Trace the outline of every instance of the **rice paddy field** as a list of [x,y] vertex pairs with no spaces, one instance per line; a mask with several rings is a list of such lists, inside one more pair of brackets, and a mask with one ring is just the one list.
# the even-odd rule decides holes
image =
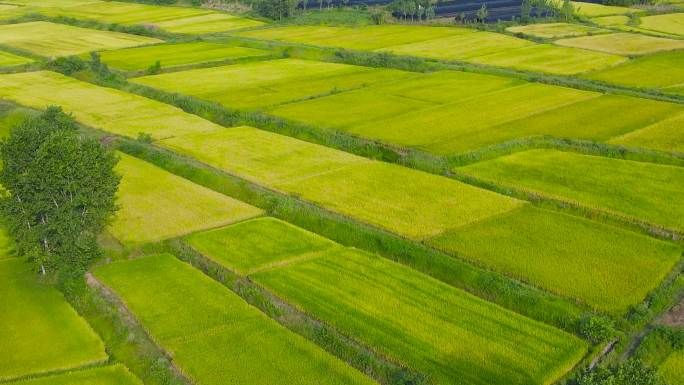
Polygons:
[[339,91],[360,88],[378,82],[403,79],[414,75],[411,73],[388,69],[381,69],[341,64],[295,59],[279,59],[281,60],[263,61],[183,71],[181,76],[177,73],[162,74],[135,78],[133,82],[171,92],[180,93],[219,103],[228,107],[249,110],[262,108]]
[[[289,331],[247,303],[227,288],[167,253],[104,265],[95,269],[95,275],[118,295],[156,342],[171,354],[174,363],[195,383],[205,385],[233,383],[240,384],[269,385],[274,383],[336,385],[348,384],[368,385],[376,383],[302,337]],[[150,303],[151,296],[157,299]]]
[[611,314],[620,315],[643,300],[670,272],[681,258],[682,250],[674,245],[607,225],[603,225],[584,219],[527,206],[508,213],[473,223],[429,240],[430,244],[443,250],[461,255],[475,262],[564,296],[580,299],[592,308]]
[[608,31],[602,29],[579,24],[565,23],[549,23],[547,24],[532,24],[521,26],[510,27],[506,29],[509,32],[537,37],[541,38],[554,39],[567,37],[582,36],[590,34],[605,33]]
[[558,40],[555,43],[559,45],[597,51],[620,55],[639,55],[650,54],[665,51],[684,49],[684,40],[678,40],[648,36],[630,33],[614,33],[608,34],[578,37]]
[[684,383],[684,351],[680,350],[674,352],[670,354],[666,360],[659,366],[659,371],[666,381],[671,384],[679,384]]
[[637,12],[639,11],[632,8],[616,6],[610,6],[596,3],[584,2],[573,1],[571,2],[575,9],[575,12],[583,16],[588,17],[596,17],[614,15],[623,15]]
[[124,245],[157,241],[182,235],[195,231],[224,225],[260,215],[261,210],[193,183],[145,162],[124,154],[120,154],[120,160],[116,170],[123,176],[119,189],[118,202],[120,208],[109,230]]
[[678,231],[684,232],[684,224],[681,220],[684,216],[684,207],[670,204],[684,199],[684,171],[682,167],[615,159],[551,150],[533,150],[513,154],[492,160],[477,163],[456,169],[457,171],[491,181],[578,203],[595,208],[604,209]]
[[127,71],[144,70],[153,65],[158,61],[162,68],[174,67],[194,64],[262,57],[269,55],[268,51],[208,42],[193,42],[191,43],[166,44],[126,49],[104,51],[100,52],[101,60],[114,68]]
[[332,47],[338,47],[359,50],[385,51],[400,55],[415,56],[448,61],[465,61],[530,71],[538,71],[559,74],[575,74],[600,69],[620,63],[626,59],[620,56],[585,50],[537,43],[507,35],[453,27],[387,26],[360,27],[352,30],[342,27],[288,26],[258,29],[237,34],[246,37]]
[[38,55],[48,57],[54,57],[76,55],[98,50],[131,47],[159,43],[163,41],[153,38],[116,32],[95,30],[66,25],[40,21],[0,25],[0,44],[6,45],[13,48],[23,50]]
[[611,139],[609,143],[637,148],[640,147],[646,147],[673,153],[680,154],[684,153],[684,114],[680,114],[673,117],[632,132]]
[[90,327],[70,306],[59,291],[47,283],[41,283],[35,273],[24,259],[14,258],[0,261],[0,279],[3,283],[0,287],[0,311],[2,315],[0,333],[0,374],[0,380],[9,380],[25,376],[75,368],[104,361],[108,358],[101,340]]
[[29,107],[41,109],[51,105],[59,105],[67,112],[72,114],[79,122],[110,133],[135,138],[142,132],[159,139],[187,133],[216,129],[216,125],[169,105],[111,88],[101,87],[53,72],[41,71],[13,74],[0,75],[0,97]]
[[32,59],[20,56],[6,52],[0,51],[0,67],[10,67],[29,63],[33,61]]
[[668,13],[670,14],[653,15],[640,18],[640,22],[639,27],[644,29],[671,34],[674,35],[684,36],[684,13]]
[[[218,130],[208,134],[187,136],[161,141],[162,146],[271,188],[295,195],[328,209],[413,239],[422,239],[439,234],[450,228],[506,212],[520,206],[522,202],[449,179],[382,162],[372,161],[350,155],[343,152],[280,135],[247,127]],[[264,153],[262,145],[267,142],[272,151]],[[305,154],[322,154],[310,157]],[[414,216],[416,212],[422,213],[419,217]]]
[[263,25],[263,22],[208,9],[201,9],[182,7],[165,7],[153,5],[111,1],[19,1],[13,0],[12,3],[23,4],[28,6],[24,12],[35,12],[50,16],[62,16],[86,20],[93,20],[103,23],[109,23],[129,25],[143,25],[164,30],[172,33],[187,34],[204,34],[231,31]]
[[351,249],[337,249],[321,257],[256,274],[253,279],[309,313],[328,322],[344,332],[356,337],[386,354],[426,373],[434,384],[457,384],[465,382],[475,384],[507,383],[512,384],[547,384],[553,382],[576,363],[584,354],[586,347],[584,343],[569,335],[502,309],[380,257]]
[[144,385],[139,379],[129,372],[127,368],[120,364],[115,364],[110,366],[106,366],[67,372],[63,374],[59,374],[13,382],[8,382],[7,385],[81,385],[85,384],[92,385]]

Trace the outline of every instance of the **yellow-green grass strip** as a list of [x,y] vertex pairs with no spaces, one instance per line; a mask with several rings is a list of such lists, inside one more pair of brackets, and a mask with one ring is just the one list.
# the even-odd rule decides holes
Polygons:
[[563,47],[551,44],[539,44],[513,50],[505,50],[489,55],[476,57],[469,60],[475,63],[516,69],[526,71],[532,71],[563,75],[574,75],[587,72],[594,71],[613,66],[626,61],[626,57],[569,47]]
[[29,63],[34,61],[32,59],[16,55],[8,52],[0,51],[0,67],[10,67]]
[[322,257],[288,265],[252,275],[252,279],[309,314],[334,326],[344,334],[357,338],[381,353],[425,374],[434,385],[467,384],[541,385],[553,383],[573,367],[583,356],[588,345],[575,337],[552,327],[523,317],[384,258],[353,249],[334,249]]
[[274,218],[264,217],[242,222],[222,228],[189,235],[185,239],[195,250],[222,265],[242,275],[247,275],[263,269],[276,267],[309,257],[314,257],[321,252],[339,246],[335,243],[315,234]]
[[259,209],[196,184],[143,161],[124,154],[119,154],[121,159],[116,168],[117,172],[123,176],[118,193],[118,203],[120,208],[109,230],[123,244],[138,244],[171,238],[197,231],[221,226],[257,216],[263,212]]
[[567,297],[578,299],[596,310],[618,316],[624,314],[629,308],[642,302],[649,292],[656,288],[669,273],[681,258],[681,249],[675,245],[615,227],[601,224],[573,216],[527,206],[519,210],[477,222],[431,240],[430,244],[445,251],[457,254],[486,267]]
[[[332,149],[276,134],[247,127],[218,130],[212,133],[185,136],[161,141],[161,145],[210,165],[282,192],[293,194],[333,211],[385,229],[413,239],[421,239],[437,235],[449,229],[511,210],[523,204],[519,201],[446,178],[387,163],[372,161]],[[268,148],[260,145],[270,141]]]
[[39,281],[37,272],[23,259],[14,258],[0,261],[0,314],[2,314],[0,332],[0,380],[7,380],[24,376],[69,369],[105,361],[107,357],[102,341],[86,322],[72,309],[58,290],[48,284]]
[[506,31],[535,37],[551,39],[562,38],[567,37],[582,36],[590,34],[605,33],[607,30],[580,24],[568,23],[545,23],[543,24],[533,24],[510,27],[506,29]]
[[223,13],[214,13],[210,14],[173,20],[156,23],[156,25],[164,30],[174,33],[189,34],[204,34],[233,31],[248,28],[257,27],[265,24],[263,22],[251,19],[239,17]]
[[662,88],[665,92],[669,91],[666,87],[674,87],[684,85],[684,51],[672,51],[638,58],[617,66],[583,76],[590,79],[603,81],[631,87]]
[[457,171],[490,181],[535,192],[541,194],[579,203],[585,206],[618,213],[663,227],[684,233],[684,168],[680,167],[578,154],[553,150],[530,150],[458,168]]
[[668,384],[676,385],[677,384],[684,384],[684,350],[679,350],[671,353],[667,358],[659,367],[659,372]]
[[684,113],[674,116],[641,129],[611,139],[609,143],[632,147],[643,147],[682,154],[684,154]]
[[668,13],[670,14],[653,15],[640,18],[639,28],[677,35],[684,36],[684,13]]
[[158,61],[163,68],[220,61],[231,59],[240,59],[270,55],[267,51],[256,49],[209,42],[193,42],[191,43],[167,44],[107,51],[100,52],[101,60],[114,68],[130,71],[147,69]]
[[41,109],[54,105],[62,106],[65,111],[72,114],[80,123],[115,134],[135,138],[141,133],[146,133],[157,139],[190,133],[217,129],[217,125],[164,103],[110,88],[98,86],[56,73],[45,71],[0,75],[0,98],[5,98],[26,106]]
[[394,25],[380,25],[376,26],[356,27],[316,26],[289,26],[248,31],[237,33],[242,36],[260,39],[292,42],[329,47],[336,47],[360,50],[373,50],[392,46],[436,39],[442,39],[447,37],[474,33],[471,29],[448,27],[437,27]]
[[600,26],[611,27],[623,25],[627,25],[630,20],[629,16],[623,15],[616,15],[612,16],[605,16],[592,18],[590,21]]
[[0,25],[0,44],[27,51],[39,55],[49,57],[76,55],[98,50],[129,47],[160,43],[161,40],[153,38],[116,32],[95,30],[61,24],[40,21],[23,23]]
[[248,109],[261,108],[347,89],[359,88],[378,82],[408,78],[414,74],[396,70],[364,67],[351,65],[294,59],[281,59],[279,60],[252,62],[208,68],[196,69],[182,72],[140,77],[132,80],[133,82],[161,89],[167,91],[181,93],[216,102],[231,108]]
[[113,365],[68,372],[59,374],[13,382],[6,383],[6,385],[102,385],[143,385],[142,381],[129,372],[127,368],[119,363]]
[[684,40],[677,40],[631,33],[613,33],[608,34],[578,37],[558,40],[555,43],[562,46],[580,48],[619,55],[643,55],[666,51],[684,49]]
[[[623,15],[641,12],[637,9],[617,6],[609,6],[595,3],[572,1],[571,3],[574,7],[576,13],[582,16],[589,17],[596,17],[614,15]],[[562,0],[555,0],[560,4]]]
[[286,329],[247,303],[236,294],[189,265],[168,254],[164,254],[99,266],[94,271],[95,275],[118,295],[156,342],[172,356],[174,363],[197,385],[245,384],[256,385],[286,384],[301,385],[368,385],[376,383],[302,337]]

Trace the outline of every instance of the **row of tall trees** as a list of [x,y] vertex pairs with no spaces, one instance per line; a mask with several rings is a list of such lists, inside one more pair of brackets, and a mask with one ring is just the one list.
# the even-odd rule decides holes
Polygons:
[[435,17],[435,6],[439,0],[395,0],[388,5],[388,10],[401,16],[405,20],[409,19],[413,21],[429,20]]

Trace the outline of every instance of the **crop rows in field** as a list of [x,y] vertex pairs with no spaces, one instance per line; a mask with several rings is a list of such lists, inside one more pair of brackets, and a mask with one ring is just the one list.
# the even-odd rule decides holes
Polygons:
[[165,7],[152,5],[110,1],[77,1],[73,2],[12,0],[13,3],[22,3],[28,6],[21,10],[21,13],[36,12],[50,16],[62,16],[108,23],[128,25],[143,25],[149,28],[158,28],[172,33],[191,34],[201,34],[223,32],[258,26],[262,25],[262,22],[208,9],[203,9],[179,7]]
[[[276,116],[317,126],[345,131],[355,135],[444,155],[466,152],[512,140],[539,135],[609,142],[614,137],[618,143],[640,147],[639,136],[627,142],[620,142],[623,135],[636,130],[657,131],[657,123],[684,113],[682,105],[592,92],[535,83],[503,77],[463,72],[444,71],[428,74],[420,74],[336,64],[284,59],[262,62],[232,65],[136,78],[134,82],[172,92],[177,92],[220,103],[230,108],[247,109],[263,109]],[[659,149],[677,150],[677,143],[684,140],[684,129],[671,130],[670,137],[651,135],[644,139],[643,146]]]
[[559,40],[554,43],[563,46],[579,48],[603,52],[620,55],[642,55],[651,54],[663,51],[668,51],[684,49],[684,41],[658,37],[648,36],[632,33],[611,33],[607,34],[577,37]]
[[547,39],[553,39],[578,36],[582,36],[592,34],[607,33],[607,30],[580,24],[566,23],[545,23],[541,24],[532,24],[510,27],[506,29],[509,32]]
[[115,134],[135,138],[142,132],[159,139],[181,134],[211,130],[217,126],[207,121],[186,113],[179,109],[156,101],[110,88],[100,87],[52,72],[43,71],[0,75],[0,98],[5,98],[30,107],[41,109],[51,105],[60,105],[67,112],[72,114],[81,123]]
[[14,258],[0,261],[0,299],[0,314],[2,314],[2,326],[0,330],[0,374],[0,380],[7,380],[33,374],[69,369],[104,361],[107,359],[103,343],[86,322],[72,309],[58,290],[46,283],[39,282],[29,264],[23,259]]
[[91,369],[87,369],[42,377],[26,380],[6,383],[5,385],[100,385],[144,385],[141,381],[129,372],[127,368],[119,364],[108,366],[98,367]]
[[668,13],[670,14],[665,14],[645,16],[640,18],[639,27],[648,30],[665,33],[673,35],[684,36],[684,13]]
[[521,188],[563,199],[578,202],[584,205],[614,211],[635,218],[639,218],[660,226],[684,232],[684,207],[674,205],[670,203],[684,201],[684,168],[680,167],[615,159],[549,150],[534,150],[521,152],[495,159],[457,168],[457,171],[483,179]]
[[[423,241],[441,249],[565,296],[577,298],[598,309],[616,314],[641,301],[668,273],[680,257],[681,251],[674,246],[643,236],[586,220],[528,207],[522,202],[440,177],[389,164],[367,160],[339,151],[248,127],[238,127],[214,132],[178,137],[158,142],[163,146],[259,184],[297,196],[331,210],[410,238]],[[626,278],[616,283],[615,275]],[[493,243],[491,234],[497,234]]]
[[10,67],[29,63],[33,61],[32,59],[20,56],[6,52],[0,51],[0,67]]
[[532,71],[538,71],[559,74],[575,74],[603,68],[625,61],[624,57],[579,49],[555,46],[550,44],[538,44],[530,41],[496,33],[476,31],[472,29],[411,26],[375,26],[358,28],[315,26],[289,26],[241,32],[240,36],[270,40],[276,40],[315,45],[337,47],[360,50],[388,51],[397,54],[444,60],[459,60]]
[[260,215],[261,210],[191,182],[145,162],[124,154],[118,154],[121,158],[116,170],[123,176],[118,193],[118,202],[120,208],[109,230],[118,240],[125,244],[135,244],[162,240],[195,231],[224,225]]
[[168,44],[104,51],[100,53],[101,60],[113,68],[130,71],[147,69],[158,61],[163,68],[203,63],[240,59],[262,57],[269,55],[267,51],[256,49],[209,42],[192,42],[190,43]]
[[95,30],[41,21],[0,25],[0,43],[18,49],[28,51],[37,55],[49,57],[76,55],[98,50],[129,47],[159,43],[163,41],[153,38],[116,32]]
[[[196,249],[227,268],[243,267],[245,263],[256,263],[260,268],[250,277],[306,312],[334,326],[343,333],[358,339],[380,353],[422,372],[435,384],[549,384],[573,367],[586,351],[586,344],[568,334],[502,309],[408,268],[374,255],[326,242],[315,235],[271,218],[263,218],[233,225],[226,228],[192,235],[187,241]],[[296,246],[285,240],[297,239]]]
[[307,385],[312,384],[328,385],[359,384],[370,385],[374,382],[300,336],[289,331],[244,301],[232,291],[172,256],[163,254],[100,266],[94,269],[95,275],[118,295],[156,342],[171,354],[175,364],[195,383],[202,385],[223,385],[228,383],[260,385],[269,385],[279,383]]

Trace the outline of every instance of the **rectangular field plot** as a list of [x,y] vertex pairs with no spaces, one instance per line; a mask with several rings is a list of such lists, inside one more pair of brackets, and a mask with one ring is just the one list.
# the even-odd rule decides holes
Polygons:
[[564,296],[578,299],[597,310],[621,316],[629,307],[642,302],[650,291],[656,288],[681,258],[681,249],[675,245],[614,227],[567,215],[527,206],[520,210],[474,223],[428,241],[435,247],[460,255],[477,263]]
[[0,51],[0,67],[10,67],[29,63],[33,61],[33,59],[28,58],[16,55],[6,52]]
[[456,169],[457,171],[488,180],[550,196],[572,201],[591,207],[605,209],[684,233],[684,168],[680,167],[599,157],[552,150],[532,150],[518,153]]
[[574,7],[576,13],[583,16],[590,17],[594,17],[614,15],[623,15],[638,12],[638,10],[632,8],[616,6],[609,6],[601,4],[586,2],[573,1],[571,2]]
[[63,16],[81,19],[95,20],[99,22],[129,25],[143,25],[154,28],[159,28],[172,33],[195,34],[202,34],[231,31],[250,27],[261,26],[262,22],[212,10],[183,7],[173,7],[110,1],[89,1],[85,7],[77,2],[72,4],[61,2],[41,2],[31,3],[32,10],[38,12],[52,16]]
[[119,364],[114,365],[70,372],[63,374],[53,375],[27,380],[7,383],[6,385],[102,385],[144,385],[141,381],[129,372],[127,368]]
[[[374,162],[336,150],[267,132],[242,128],[242,134],[226,128],[212,133],[169,139],[159,143],[164,146],[213,166],[269,187],[298,196],[331,210],[414,239],[420,239],[438,234],[448,229],[511,210],[524,203],[519,201],[449,179],[382,162]],[[261,147],[265,137],[271,141],[270,147]],[[280,148],[278,152],[270,155],[269,148]]]
[[663,51],[670,51],[684,48],[684,41],[643,35],[630,33],[613,33],[608,34],[578,37],[559,40],[554,43],[563,46],[579,48],[620,55],[640,55],[651,54]]
[[667,359],[659,366],[659,371],[662,377],[666,380],[668,384],[684,384],[684,350],[678,350],[680,351],[675,351],[669,355]]
[[644,29],[676,35],[684,36],[684,13],[671,13],[667,14],[655,15],[641,17],[639,27]]
[[[665,92],[672,92],[677,93],[677,90],[668,88],[669,87],[675,88],[684,85],[684,51],[672,51],[638,58],[617,66],[601,71],[585,75],[586,78],[633,87],[660,88]],[[684,94],[684,90],[682,90],[679,94]]]
[[190,95],[203,99],[217,102],[227,107],[243,109],[256,109],[342,90],[358,88],[382,81],[396,80],[414,76],[410,73],[396,70],[371,68],[367,67],[293,59],[254,62],[194,70],[135,78],[133,82],[173,92]]
[[141,133],[146,133],[157,139],[178,135],[216,129],[216,125],[172,106],[149,99],[110,88],[101,87],[73,79],[57,73],[45,71],[0,75],[0,98],[5,98],[33,108],[43,109],[51,105],[60,105],[67,112],[72,114],[81,123],[114,134],[135,138]]
[[133,244],[157,241],[182,235],[195,231],[217,227],[260,215],[261,210],[191,182],[145,162],[124,154],[120,154],[121,158],[116,170],[123,176],[118,193],[118,203],[120,207],[116,217],[109,230],[118,240],[125,244]]
[[0,358],[0,381],[29,375],[74,368],[107,360],[103,343],[86,322],[70,306],[59,291],[50,285],[38,281],[38,274],[22,259],[0,260],[0,315]]
[[520,26],[510,27],[506,29],[509,32],[531,36],[550,39],[579,36],[583,36],[589,34],[604,33],[608,31],[602,29],[579,24],[567,23],[550,23],[546,24],[532,24]]
[[383,258],[353,249],[334,249],[321,257],[259,273],[252,276],[254,280],[309,314],[332,325],[344,334],[358,339],[380,353],[426,375],[434,385],[479,384],[541,385],[553,383],[576,364],[586,352],[586,344],[571,335],[501,308],[408,268]]
[[236,59],[265,56],[270,54],[266,51],[243,47],[232,46],[218,43],[202,42],[191,42],[193,43],[166,44],[100,52],[101,60],[111,67],[123,70],[145,70],[159,61],[162,68],[166,68],[192,64],[204,63]]
[[236,272],[243,275],[251,274],[260,270],[274,267],[317,256],[322,252],[338,246],[337,244],[327,239],[274,218],[265,217],[246,221],[223,228],[200,233],[196,233],[186,237],[186,241],[197,251]]
[[105,265],[95,268],[95,275],[119,296],[157,343],[172,355],[175,364],[197,385],[247,384],[256,385],[288,384],[299,385],[370,385],[375,383],[312,343],[282,327],[228,289],[199,271],[169,255],[159,255]]
[[392,46],[436,39],[443,39],[448,37],[474,33],[471,29],[448,27],[434,27],[387,25],[356,27],[310,26],[292,26],[269,28],[237,33],[242,36],[260,39],[293,42],[313,45],[361,50],[373,50]]
[[38,55],[49,57],[76,55],[98,50],[130,47],[163,42],[158,39],[123,33],[89,29],[40,21],[24,23],[0,25],[0,43],[15,48],[31,52]]
[[653,124],[647,127],[611,139],[609,143],[632,147],[643,147],[670,152],[684,154],[684,114],[678,114],[671,118]]

